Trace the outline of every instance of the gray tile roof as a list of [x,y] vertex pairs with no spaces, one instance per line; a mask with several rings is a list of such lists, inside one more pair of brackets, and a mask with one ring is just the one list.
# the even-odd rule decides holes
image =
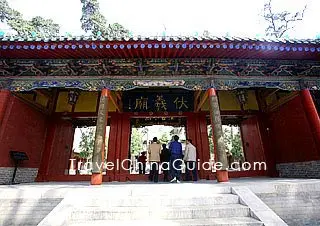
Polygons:
[[205,36],[207,37],[201,36],[152,36],[146,37],[140,36],[121,38],[122,37],[116,38],[108,37],[78,36],[62,36],[49,38],[29,37],[25,37],[27,38],[12,36],[14,37],[0,36],[0,42],[52,42],[75,41],[167,41],[165,42],[174,41],[176,42],[181,41],[209,41],[232,42],[264,42],[273,43],[310,44],[320,44],[320,39],[287,39],[265,38],[257,38],[235,37],[213,36]]

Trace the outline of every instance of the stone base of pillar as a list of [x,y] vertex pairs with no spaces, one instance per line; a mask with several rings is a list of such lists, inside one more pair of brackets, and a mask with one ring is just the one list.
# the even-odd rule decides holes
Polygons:
[[220,170],[218,171],[217,169],[216,173],[216,177],[218,182],[227,182],[229,181],[228,172],[227,170]]
[[91,178],[91,185],[101,185],[102,183],[102,174],[100,173],[92,173]]

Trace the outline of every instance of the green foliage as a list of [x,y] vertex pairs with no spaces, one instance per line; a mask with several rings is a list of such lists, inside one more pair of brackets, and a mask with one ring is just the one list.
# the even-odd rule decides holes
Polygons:
[[[243,154],[242,143],[241,139],[240,132],[239,130],[235,130],[234,126],[228,126],[228,127],[224,129],[224,135],[223,133],[225,145],[226,147],[226,151],[229,151],[232,155],[235,160],[239,159],[242,155]],[[236,132],[234,135],[234,131],[236,131]]]
[[231,152],[234,157],[234,159],[240,159],[241,155],[242,157],[243,155],[242,145],[241,138],[239,131],[238,133],[236,133],[233,137],[231,141],[232,145]]
[[[233,133],[231,127],[232,129],[232,126],[228,126],[230,127],[224,128],[223,133],[223,137],[226,150],[226,151],[230,151],[235,159],[239,159],[243,154],[242,144],[240,132],[238,130],[234,135]],[[214,145],[212,135],[212,127],[210,126],[208,126],[208,135],[209,141],[210,153],[214,153]]]
[[79,156],[82,158],[88,159],[91,155],[94,149],[95,135],[95,127],[89,127],[85,129],[80,129],[81,135],[81,140],[79,146],[80,151]]
[[170,134],[170,141],[174,135],[180,136],[179,137],[179,138],[182,142],[181,138],[182,138],[184,134],[183,127],[176,127],[171,130],[169,136]]
[[19,12],[15,10],[10,8],[6,0],[0,0],[0,22],[6,22],[13,30],[17,32],[18,36],[25,37],[35,36],[39,37],[46,38],[58,35],[60,27],[50,19],[45,19],[39,16],[34,17],[30,20],[24,20],[23,15]]
[[138,129],[136,128],[132,128],[131,137],[131,141],[130,148],[131,152],[133,155],[137,155],[142,149],[143,151],[143,136],[142,132]]
[[104,31],[108,28],[106,28],[107,22],[104,16],[100,13],[99,4],[97,0],[80,0],[80,1],[82,5],[82,16],[80,20],[82,29],[87,32],[91,30],[93,34],[97,34],[99,32]]
[[80,1],[82,5],[82,16],[80,20],[82,29],[87,32],[91,32],[94,36],[99,36],[117,38],[128,37],[130,32],[121,25],[117,23],[112,24],[108,24],[106,18],[101,14],[98,0],[80,0]]
[[168,135],[165,133],[163,133],[160,138],[159,141],[163,144],[168,144],[169,140]]
[[0,0],[0,21],[3,22],[4,22],[10,17],[12,9],[9,6],[7,0]]
[[208,128],[208,133],[209,143],[210,153],[213,154],[214,152],[214,148],[213,137],[212,128],[210,125]]

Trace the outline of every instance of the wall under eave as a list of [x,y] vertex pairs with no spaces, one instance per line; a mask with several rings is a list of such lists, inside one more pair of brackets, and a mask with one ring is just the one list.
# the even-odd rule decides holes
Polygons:
[[270,135],[274,154],[280,177],[299,177],[320,178],[320,159],[319,152],[316,147],[316,146],[302,102],[301,97],[298,96],[281,106],[275,111],[269,114]]
[[[240,111],[241,109],[239,102],[234,91],[218,91],[218,96],[220,108],[221,111]],[[247,90],[247,102],[245,106],[244,105],[245,110],[259,110],[258,104],[255,92],[254,90]],[[204,103],[201,108],[201,111],[210,111],[210,106],[208,98]]]
[[[0,126],[0,184],[6,184],[10,182],[13,174],[14,164],[10,157],[9,150],[26,152],[29,158],[29,160],[23,162],[18,169],[15,182],[33,182],[37,174],[41,159],[41,154],[43,150],[46,131],[46,116],[42,113],[29,106],[13,95],[10,94],[6,96],[6,104],[0,110],[3,114]],[[1,90],[0,100],[4,98],[4,95]]]

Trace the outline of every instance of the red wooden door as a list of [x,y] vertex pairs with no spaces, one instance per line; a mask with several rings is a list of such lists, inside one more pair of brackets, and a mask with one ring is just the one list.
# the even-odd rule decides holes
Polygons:
[[72,150],[74,132],[74,128],[73,128],[71,123],[67,121],[62,121],[62,120],[57,122],[54,139],[52,154],[50,159],[49,168],[49,175],[65,175],[66,171],[67,170],[68,170],[70,154]]
[[245,120],[241,123],[241,130],[242,140],[246,161],[251,163],[256,162],[265,162],[265,156],[259,126],[258,121],[258,117],[255,116]]

